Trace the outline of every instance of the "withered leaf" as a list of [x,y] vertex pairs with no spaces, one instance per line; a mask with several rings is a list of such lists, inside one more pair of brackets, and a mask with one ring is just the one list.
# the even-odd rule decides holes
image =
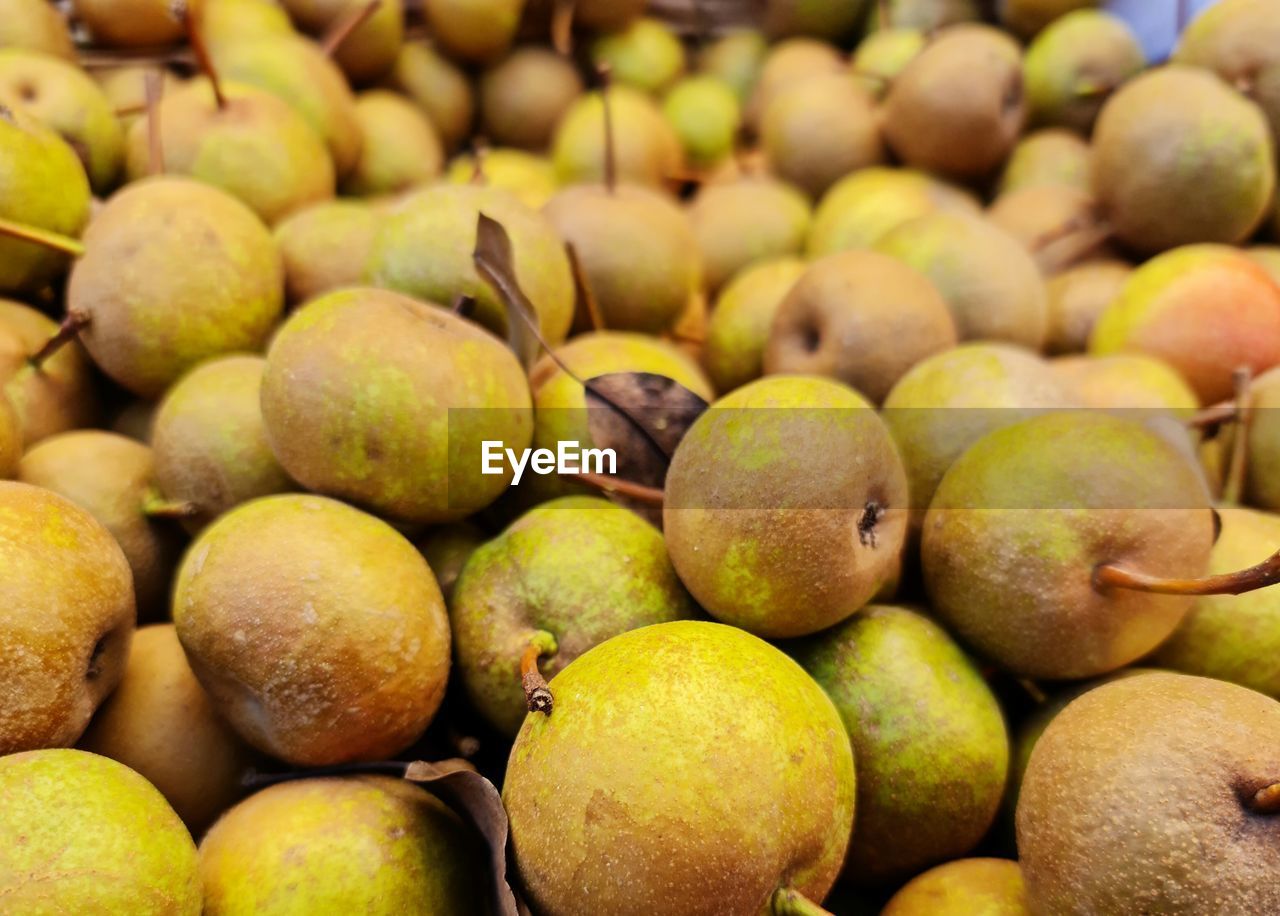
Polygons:
[[525,369],[531,367],[546,344],[541,335],[536,309],[520,287],[515,270],[512,244],[506,229],[497,221],[480,212],[478,219],[473,260],[478,273],[495,291],[506,310],[508,330],[508,343]]

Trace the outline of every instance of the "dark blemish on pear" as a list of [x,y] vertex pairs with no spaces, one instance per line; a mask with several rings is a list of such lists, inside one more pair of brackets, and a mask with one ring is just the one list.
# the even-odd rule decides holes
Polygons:
[[98,639],[93,648],[89,660],[86,672],[86,679],[92,681],[96,679],[100,676],[102,669],[102,663],[107,647],[110,634],[105,634]]
[[874,549],[878,546],[878,540],[875,529],[887,509],[875,500],[870,500],[865,504],[864,509],[856,523],[860,545]]

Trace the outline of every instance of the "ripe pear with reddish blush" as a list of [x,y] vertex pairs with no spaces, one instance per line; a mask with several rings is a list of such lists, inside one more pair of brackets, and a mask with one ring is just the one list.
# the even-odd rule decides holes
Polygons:
[[1150,410],[1181,411],[1183,416],[1190,417],[1199,405],[1199,399],[1183,378],[1170,366],[1156,358],[1137,353],[1126,353],[1105,357],[1077,356],[1061,357],[1050,362],[1051,370],[1073,389],[1078,399],[1075,406],[1115,410]]

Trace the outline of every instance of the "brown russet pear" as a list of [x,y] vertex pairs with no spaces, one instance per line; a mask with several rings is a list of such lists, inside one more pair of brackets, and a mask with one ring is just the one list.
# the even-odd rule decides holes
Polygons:
[[0,480],[0,560],[6,573],[0,580],[0,635],[0,754],[51,747],[68,747],[79,738],[95,710],[120,682],[136,617],[130,567],[117,541],[95,518],[68,500],[43,488]]
[[405,94],[426,112],[444,140],[448,149],[455,149],[470,133],[476,105],[473,89],[467,75],[430,43],[422,41],[410,41],[405,43],[386,81],[389,86]]
[[583,91],[583,81],[577,70],[569,60],[547,48],[528,46],[518,49],[482,74],[478,86],[480,114],[484,132],[494,143],[536,151],[544,150],[549,147],[559,120]]
[[[376,9],[359,25],[345,36],[333,52],[333,58],[353,85],[366,85],[385,76],[393,66],[402,47],[405,29],[405,12],[402,0],[380,0]],[[287,0],[282,4],[300,28],[322,38],[343,23],[346,17],[357,14],[366,4],[365,0]]]
[[377,229],[378,215],[373,206],[363,201],[344,199],[329,201],[301,210],[277,224],[274,234],[283,261],[287,299],[290,304],[297,305],[325,293],[360,284]]
[[96,42],[111,48],[143,48],[167,45],[175,42],[183,36],[182,24],[171,5],[165,0],[74,0],[73,7],[77,21],[85,27]]
[[356,113],[363,139],[361,155],[355,167],[342,181],[343,194],[359,196],[394,194],[431,181],[440,175],[444,161],[443,143],[436,129],[422,110],[400,94],[384,90],[369,90],[356,97]]
[[1232,684],[1180,674],[1153,672],[1110,682],[1084,694],[1054,718],[1032,750],[1017,808],[1018,849],[1032,912],[1163,913],[1268,913],[1280,910],[1280,885],[1266,879],[1280,864],[1277,842],[1280,811],[1280,705],[1276,700]]
[[689,208],[689,216],[704,263],[704,278],[707,289],[713,293],[744,269],[766,259],[801,254],[811,225],[811,207],[803,194],[794,186],[770,177],[749,175],[738,179],[708,183],[700,189]]
[[1083,353],[1088,347],[1089,337],[1100,316],[1120,294],[1133,271],[1133,266],[1126,261],[1117,259],[1102,259],[1089,261],[1066,269],[1049,278],[1046,286],[1049,314],[1049,332],[1045,350],[1049,355]]

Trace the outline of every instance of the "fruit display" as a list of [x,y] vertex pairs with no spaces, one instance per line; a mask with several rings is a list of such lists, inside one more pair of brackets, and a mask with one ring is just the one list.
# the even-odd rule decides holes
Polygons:
[[1280,0],[0,0],[0,915],[178,916],[1275,916],[1280,897]]

